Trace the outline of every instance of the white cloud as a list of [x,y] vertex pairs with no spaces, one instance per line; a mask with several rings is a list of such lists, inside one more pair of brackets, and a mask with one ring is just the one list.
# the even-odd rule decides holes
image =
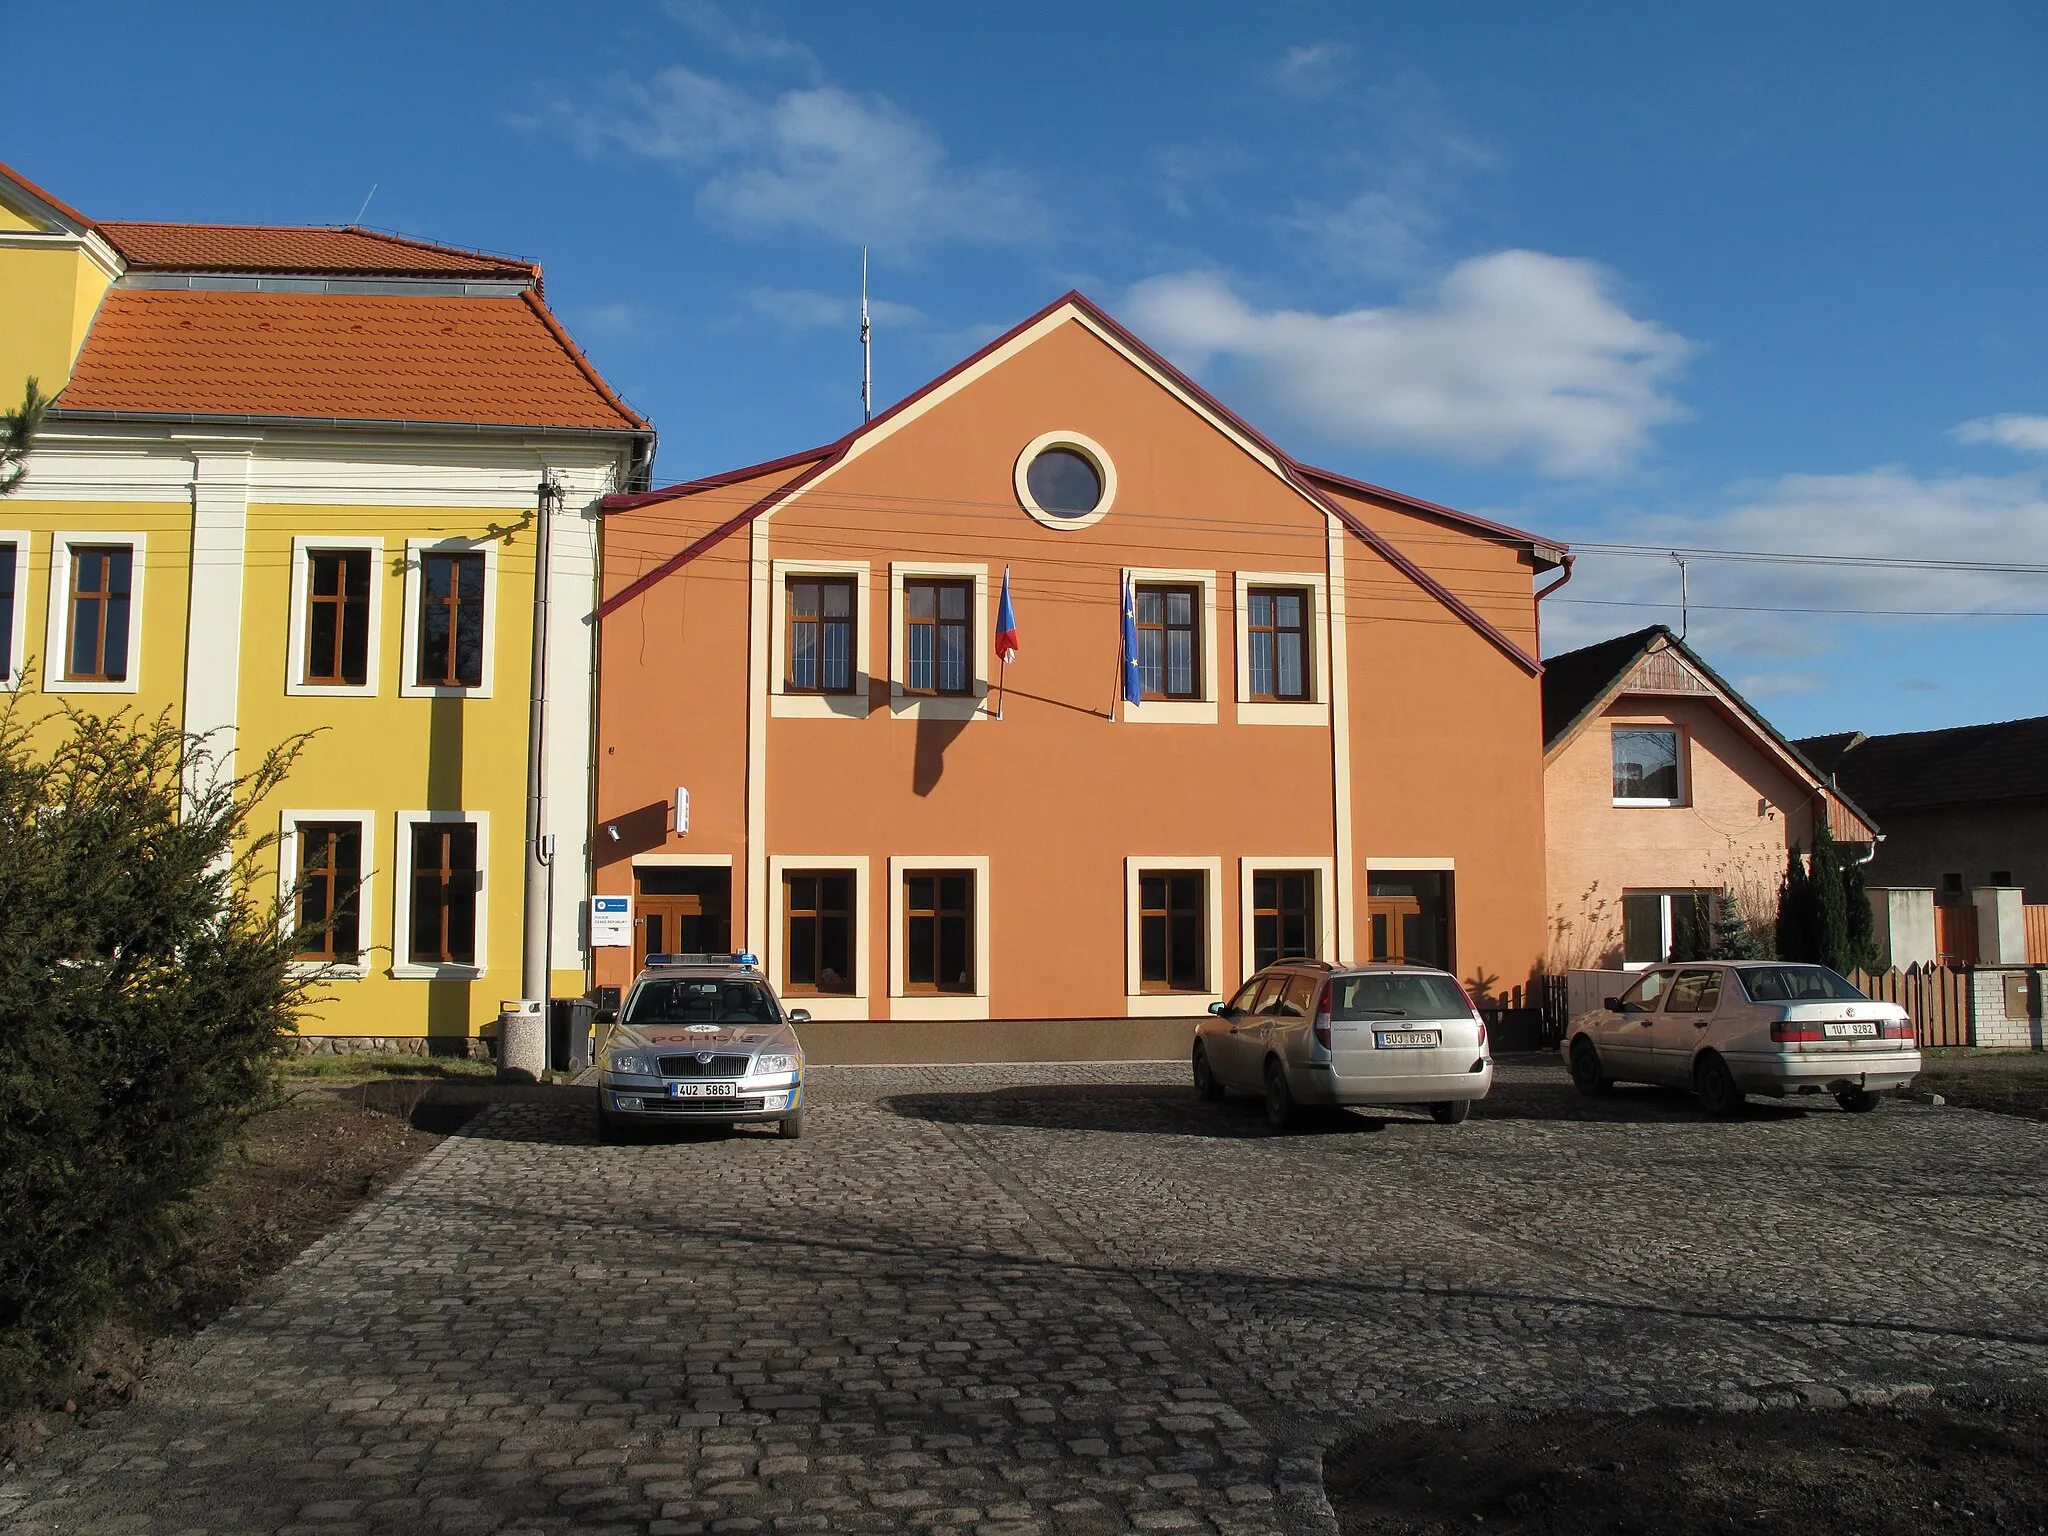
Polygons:
[[815,73],[817,61],[811,49],[788,38],[770,22],[743,26],[710,0],[667,0],[663,7],[667,14],[724,54],[739,61],[795,64]]
[[765,97],[683,66],[670,66],[645,82],[615,81],[602,111],[561,102],[554,115],[572,139],[589,152],[615,146],[697,175],[699,205],[748,232],[807,231],[852,244],[872,243],[880,254],[903,255],[930,243],[951,240],[994,243],[1026,241],[1042,236],[1047,222],[1020,179],[1001,169],[955,167],[939,137],[928,126],[879,97],[859,97],[828,84]]
[[[1777,562],[1699,556],[1690,562],[1690,639],[1710,657],[1728,655],[1773,678],[1794,675],[1787,663],[1846,650],[1856,629],[1874,623],[1959,622],[1915,614],[2048,613],[2040,574],[1859,565],[1858,558],[2048,566],[2048,489],[2041,475],[1923,477],[1891,466],[1860,473],[1786,476],[1765,487],[1736,493],[1723,509],[1695,516],[1637,516],[1602,536],[1654,548],[1804,553],[1821,561]],[[1588,550],[1580,555],[1573,584],[1545,607],[1545,649],[1557,652],[1657,621],[1678,626],[1679,573],[1663,555],[1621,556]]]
[[1280,88],[1292,94],[1308,97],[1319,97],[1331,94],[1344,83],[1352,50],[1349,44],[1326,40],[1311,44],[1289,47],[1271,69],[1271,77]]
[[1134,326],[1187,367],[1227,373],[1254,417],[1334,447],[1409,452],[1477,462],[1526,460],[1548,475],[1588,475],[1615,471],[1643,452],[1653,429],[1687,414],[1668,389],[1695,347],[1662,325],[1634,317],[1613,298],[1609,274],[1592,262],[1512,249],[1460,262],[1432,288],[1401,304],[1337,313],[1254,309],[1219,272],[1190,272],[1152,278],[1134,287],[1124,305]]
[[[858,326],[858,296],[835,295],[813,290],[756,288],[747,295],[749,306],[756,312],[793,331]],[[915,327],[925,325],[927,317],[913,306],[888,301],[870,299],[870,315],[877,326]]]
[[1953,429],[1951,434],[1958,440],[1967,443],[1993,443],[2024,451],[2048,453],[2048,415],[2034,415],[2007,413],[1966,422]]
[[626,302],[585,307],[576,312],[576,319],[581,328],[592,336],[606,340],[622,340],[645,335],[657,328],[657,317],[645,307]]
[[1737,689],[1750,699],[1818,692],[1827,687],[1830,681],[1826,674],[1807,671],[1791,672],[1753,673],[1740,676],[1736,680]]

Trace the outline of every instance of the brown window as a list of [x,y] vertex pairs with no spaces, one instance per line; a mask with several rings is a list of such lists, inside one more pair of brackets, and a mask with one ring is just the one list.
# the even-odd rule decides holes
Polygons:
[[358,895],[361,878],[361,826],[356,822],[300,824],[297,829],[298,853],[297,904],[297,959],[311,961],[354,963],[360,954]]
[[418,685],[424,687],[481,687],[485,639],[483,622],[485,558],[481,553],[427,553],[421,557],[421,611],[419,619]]
[[1308,701],[1312,696],[1309,665],[1308,592],[1302,588],[1251,588],[1248,592],[1248,696],[1257,701]]
[[1252,876],[1254,968],[1263,968],[1284,959],[1314,958],[1317,946],[1316,875],[1309,871],[1259,871]]
[[128,675],[129,632],[133,550],[127,546],[73,549],[71,556],[69,655],[67,678],[76,681],[110,682],[125,681]]
[[1204,697],[1200,658],[1202,589],[1197,586],[1145,586],[1136,588],[1135,598],[1141,698],[1198,699]]
[[855,586],[851,579],[792,577],[786,592],[788,673],[785,690],[792,693],[846,693],[854,690],[853,646]]
[[12,652],[13,628],[15,611],[18,550],[16,544],[0,544],[0,682],[10,681],[13,677],[15,662]]
[[306,617],[305,684],[359,687],[367,682],[367,649],[370,613],[371,554],[368,550],[315,551],[308,553],[308,605]]
[[850,994],[855,990],[853,902],[854,875],[843,872],[791,872],[784,874],[786,991],[801,993]]
[[416,964],[474,964],[476,953],[476,926],[478,890],[477,827],[470,823],[420,823],[413,828],[409,959]]
[[902,895],[905,919],[905,979],[908,992],[971,993],[975,992],[973,940],[975,883],[972,872],[936,871],[905,874]]
[[973,675],[970,661],[972,640],[970,616],[974,586],[971,581],[906,580],[906,692],[961,696],[972,691]]
[[1149,992],[1207,992],[1207,875],[1203,870],[1186,871],[1151,871],[1140,874],[1140,989]]

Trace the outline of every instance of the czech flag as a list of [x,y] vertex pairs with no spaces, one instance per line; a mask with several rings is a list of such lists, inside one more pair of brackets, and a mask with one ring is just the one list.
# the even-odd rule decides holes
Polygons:
[[1006,565],[1003,581],[996,627],[995,648],[999,660],[1006,664],[1015,661],[1019,652],[1018,627],[1011,596],[1009,570]]

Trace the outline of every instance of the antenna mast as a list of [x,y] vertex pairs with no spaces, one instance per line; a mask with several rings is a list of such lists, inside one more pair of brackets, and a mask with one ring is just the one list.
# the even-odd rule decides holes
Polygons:
[[871,419],[871,327],[868,302],[867,283],[868,249],[862,246],[860,333],[863,372],[861,394],[864,422]]
[[1689,596],[1688,559],[1672,552],[1671,557],[1678,567],[1681,578],[1681,628],[1679,639],[1684,640],[1689,632]]

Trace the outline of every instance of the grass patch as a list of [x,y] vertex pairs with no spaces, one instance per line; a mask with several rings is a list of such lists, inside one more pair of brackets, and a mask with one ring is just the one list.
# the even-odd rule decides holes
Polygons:
[[2048,1052],[2018,1051],[1983,1051],[1972,1049],[1930,1049],[1922,1052],[1922,1070],[1914,1084],[1915,1089],[1941,1094],[1950,1104],[2032,1118],[2048,1118]]
[[364,1052],[332,1055],[308,1055],[288,1057],[281,1066],[280,1074],[287,1084],[297,1081],[328,1082],[385,1078],[414,1078],[434,1080],[488,1080],[496,1075],[493,1063],[457,1057],[434,1057],[395,1052]]

